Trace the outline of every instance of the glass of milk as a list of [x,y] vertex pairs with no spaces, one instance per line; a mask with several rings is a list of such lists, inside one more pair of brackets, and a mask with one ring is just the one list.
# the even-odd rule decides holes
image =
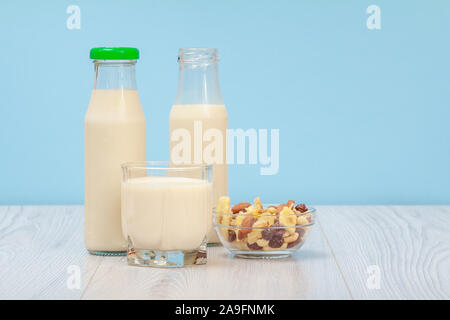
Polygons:
[[211,218],[211,206],[213,190],[212,181],[212,165],[203,165],[184,167],[176,167],[170,166],[169,162],[152,162],[130,162],[122,165],[122,185],[121,189],[122,209],[122,229],[123,235],[128,241],[127,261],[129,265],[161,267],[182,267],[186,265],[197,265],[206,263],[206,253],[208,225],[208,217]]

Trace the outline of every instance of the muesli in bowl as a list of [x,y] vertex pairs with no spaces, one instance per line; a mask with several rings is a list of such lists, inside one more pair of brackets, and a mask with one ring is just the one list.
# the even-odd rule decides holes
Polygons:
[[295,201],[290,200],[286,203],[275,205],[263,206],[259,197],[255,198],[254,203],[239,203],[231,207],[230,198],[226,196],[220,198],[213,214],[213,224],[221,242],[231,253],[238,257],[249,258],[277,258],[288,257],[302,246],[311,228],[315,221],[315,208],[307,208],[305,204],[295,204]]

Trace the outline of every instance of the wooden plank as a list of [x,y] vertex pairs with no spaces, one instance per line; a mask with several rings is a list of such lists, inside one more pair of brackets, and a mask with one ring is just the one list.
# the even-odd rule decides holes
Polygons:
[[85,292],[82,298],[87,299],[349,299],[350,295],[346,287],[323,236],[320,229],[315,226],[305,244],[292,258],[273,260],[253,260],[234,258],[228,255],[223,247],[208,248],[208,264],[203,266],[196,266],[174,269],[160,269],[128,266],[124,257],[108,257],[103,260]]
[[[90,279],[94,273],[102,258],[89,255],[84,247],[83,238],[83,208],[79,206],[0,206],[0,299],[76,299],[80,298]],[[76,283],[70,281],[70,275],[76,277],[77,267],[80,271],[80,289],[76,287]],[[75,285],[67,286],[67,280]]]
[[[352,294],[357,299],[450,299],[450,206],[322,206],[318,208],[321,225]],[[377,271],[380,275],[379,288],[377,288]]]

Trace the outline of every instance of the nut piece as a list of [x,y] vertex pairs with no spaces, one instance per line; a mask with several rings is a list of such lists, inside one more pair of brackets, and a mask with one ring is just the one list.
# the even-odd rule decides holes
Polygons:
[[276,207],[277,213],[278,215],[283,209],[283,208],[287,206],[286,204],[281,204]]
[[233,214],[236,214],[240,212],[245,210],[247,207],[251,206],[251,204],[246,202],[242,202],[244,203],[235,204],[237,205],[233,206],[231,210],[232,210]]
[[251,216],[248,216],[244,218],[244,219],[241,226],[249,229],[240,229],[238,232],[238,239],[240,240],[244,239],[247,235],[247,234],[251,232],[252,230],[251,228],[254,223],[256,219],[255,218]]
[[299,204],[295,207],[295,211],[296,210],[302,213],[307,212],[308,210],[305,204]]
[[292,209],[295,203],[295,201],[294,200],[290,200],[287,202],[287,206],[291,209]]

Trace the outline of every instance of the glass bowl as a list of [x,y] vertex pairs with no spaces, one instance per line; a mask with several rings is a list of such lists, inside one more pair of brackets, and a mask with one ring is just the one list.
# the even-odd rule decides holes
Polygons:
[[231,253],[237,257],[246,258],[283,258],[288,257],[302,246],[308,236],[310,229],[315,223],[315,208],[308,208],[308,211],[301,213],[283,214],[270,214],[266,213],[260,214],[255,213],[251,214],[242,214],[244,213],[233,214],[219,213],[213,210],[213,225],[223,246],[228,249]]

